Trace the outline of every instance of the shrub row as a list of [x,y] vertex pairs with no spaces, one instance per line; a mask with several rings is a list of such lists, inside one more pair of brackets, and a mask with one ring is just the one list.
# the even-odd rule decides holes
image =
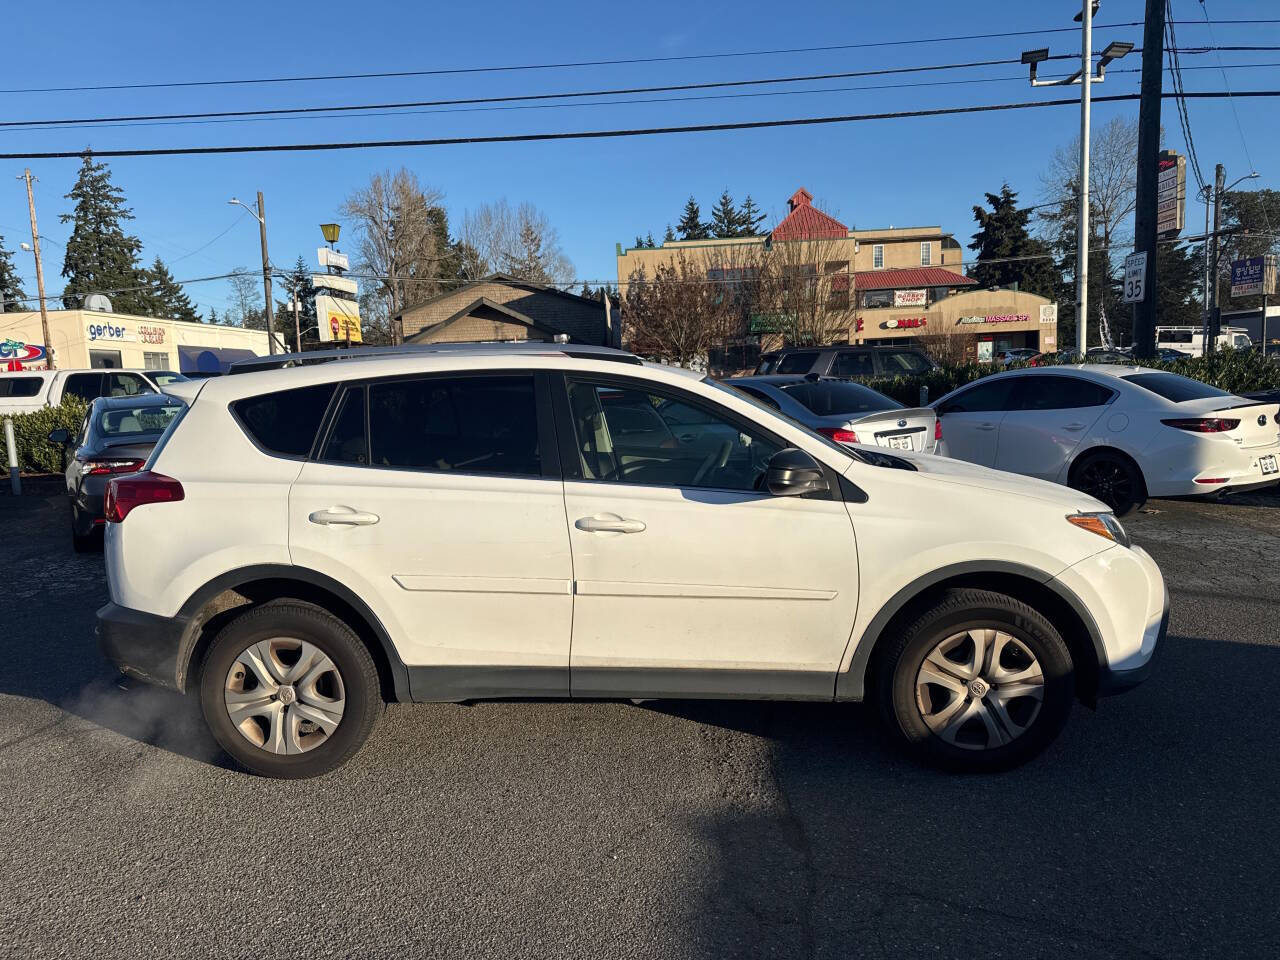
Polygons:
[[[75,397],[66,397],[60,406],[46,408],[26,414],[0,415],[0,420],[12,419],[20,471],[24,473],[60,473],[63,469],[61,446],[48,442],[47,435],[57,428],[65,428],[74,436],[80,429],[88,408],[83,401]],[[0,431],[0,441],[4,437]]]
[[[1165,370],[1205,382],[1228,392],[1239,394],[1280,389],[1280,364],[1255,351],[1237,351],[1226,349],[1205,357],[1191,357],[1170,362],[1154,360],[1139,360],[1134,362],[1141,366]],[[921,376],[902,376],[869,380],[867,385],[912,407],[919,403],[921,386],[928,387],[928,402],[933,402],[952,390],[1003,369],[992,364],[970,363],[942,366]]]

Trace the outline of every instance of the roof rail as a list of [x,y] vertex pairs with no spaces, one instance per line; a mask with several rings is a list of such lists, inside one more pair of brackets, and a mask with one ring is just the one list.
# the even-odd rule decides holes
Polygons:
[[579,359],[600,359],[641,365],[642,360],[630,352],[601,346],[533,341],[499,343],[468,343],[404,344],[388,346],[358,347],[298,352],[243,359],[229,364],[228,375],[309,365],[336,361],[367,360],[389,357],[431,354],[532,354],[537,355],[556,354]]

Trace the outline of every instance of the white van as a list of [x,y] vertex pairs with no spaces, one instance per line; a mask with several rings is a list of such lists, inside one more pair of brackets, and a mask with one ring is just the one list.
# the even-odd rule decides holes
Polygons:
[[[1204,355],[1204,329],[1200,326],[1156,326],[1156,344],[1158,348],[1170,348],[1197,357]],[[1253,347],[1252,341],[1244,327],[1222,326],[1215,342],[1216,349],[1232,348],[1238,350],[1247,350]]]
[[47,406],[58,406],[65,396],[78,396],[88,403],[102,396],[123,396],[158,393],[170,383],[188,380],[185,376],[174,371],[105,368],[86,370],[37,370],[0,373],[0,415],[29,413]]

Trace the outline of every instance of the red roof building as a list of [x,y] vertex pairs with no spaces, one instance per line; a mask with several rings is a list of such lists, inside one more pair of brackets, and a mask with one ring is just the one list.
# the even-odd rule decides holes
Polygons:
[[856,272],[854,282],[855,290],[883,290],[938,287],[946,287],[950,288],[976,285],[976,281],[969,277],[951,270],[939,267],[918,267],[912,268],[886,269]]
[[771,234],[772,241],[784,241],[827,239],[846,239],[849,235],[849,229],[838,220],[812,206],[813,195],[802,186],[790,198],[788,202],[790,212],[778,225]]

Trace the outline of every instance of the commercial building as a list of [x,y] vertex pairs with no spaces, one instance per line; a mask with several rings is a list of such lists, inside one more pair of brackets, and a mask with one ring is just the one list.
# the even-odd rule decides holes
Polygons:
[[[224,372],[231,361],[268,354],[267,332],[236,327],[85,310],[58,310],[48,311],[49,345],[44,343],[40,312],[0,313],[0,369],[45,369],[48,346],[52,346],[55,365],[60,369],[97,368],[169,369],[184,372]],[[278,349],[284,349],[277,334]]]
[[[710,280],[722,279],[728,284],[748,284],[771,254],[782,263],[783,271],[798,271],[822,285],[831,313],[838,318],[839,334],[850,343],[901,344],[939,333],[962,337],[967,354],[984,359],[1011,347],[1030,347],[1046,351],[1057,350],[1057,305],[1038,295],[1007,289],[985,290],[964,273],[962,248],[952,235],[935,226],[849,229],[837,219],[813,206],[811,193],[801,187],[788,199],[789,213],[767,236],[666,242],[654,248],[624,248],[617,244],[618,287],[625,298],[632,277],[639,271],[651,279],[659,266],[675,262],[682,255]],[[775,317],[753,315],[749,304],[738,345],[767,349],[784,345]]]
[[550,342],[558,336],[568,337],[569,342],[608,346],[617,344],[607,301],[589,298],[541,284],[523,281],[505,274],[495,273],[403,309],[393,317],[405,342],[426,343],[540,340]]

